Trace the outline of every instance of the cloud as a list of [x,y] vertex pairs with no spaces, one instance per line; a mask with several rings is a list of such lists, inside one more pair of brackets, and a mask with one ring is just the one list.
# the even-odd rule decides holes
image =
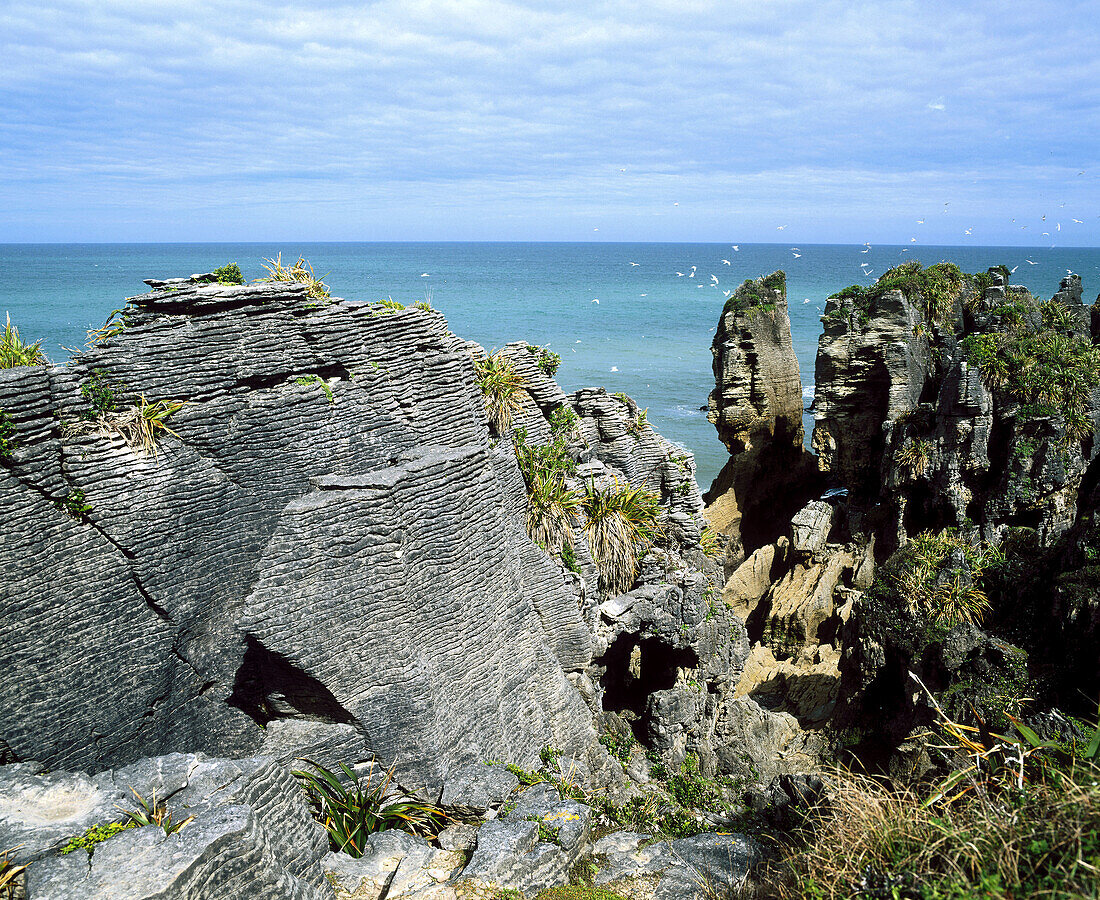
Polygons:
[[[354,239],[364,234],[355,209],[385,211],[391,222],[448,222],[447,216],[413,204],[442,204],[481,224],[480,237],[541,237],[540,227],[592,236],[586,215],[617,216],[619,224],[599,222],[600,234],[652,235],[655,217],[671,241],[699,231],[702,223],[669,217],[674,188],[683,205],[727,227],[731,207],[756,216],[771,208],[860,216],[864,197],[844,195],[910,182],[927,193],[896,213],[899,222],[937,208],[946,194],[988,204],[1021,192],[1003,173],[1041,172],[1032,186],[1052,184],[1062,169],[1100,169],[1092,136],[1100,129],[1100,61],[1083,53],[1067,59],[1065,47],[1084,47],[1097,31],[1083,4],[1034,3],[1007,29],[995,9],[894,2],[869,7],[839,2],[712,3],[522,2],[515,0],[381,0],[375,3],[270,5],[250,0],[192,0],[154,7],[132,0],[10,2],[0,14],[0,74],[7,106],[0,127],[0,190],[13,199],[0,213],[0,240],[41,239],[52,215],[60,241],[74,230],[139,230],[161,219],[157,235],[171,239],[172,211],[193,212],[213,230],[233,223],[223,237],[248,239],[252,228],[268,228],[282,202],[284,228],[327,228],[326,237]],[[1095,179],[1081,179],[1066,196],[1082,208],[1097,201]],[[944,111],[950,93],[951,115],[929,117],[923,110]],[[985,190],[963,191],[971,178]],[[310,196],[318,214],[303,215]]]

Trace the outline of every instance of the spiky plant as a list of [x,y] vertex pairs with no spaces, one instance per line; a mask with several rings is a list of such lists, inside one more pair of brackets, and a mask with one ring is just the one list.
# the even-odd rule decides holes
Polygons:
[[399,829],[419,836],[431,836],[437,833],[448,818],[444,810],[433,804],[395,796],[392,786],[394,767],[376,772],[373,762],[366,774],[361,776],[344,763],[340,764],[342,776],[308,759],[303,759],[314,771],[297,770],[292,773],[301,780],[313,807],[315,816],[328,832],[332,849],[358,858],[362,856],[369,835],[382,830]]
[[150,402],[142,394],[138,403],[122,413],[108,417],[101,423],[106,430],[118,433],[132,449],[158,457],[158,442],[163,432],[179,438],[179,435],[166,424],[167,420],[184,405],[181,401],[170,401],[162,400]]
[[163,829],[166,835],[172,835],[177,833],[194,820],[193,815],[183,820],[175,820],[163,801],[158,802],[155,791],[147,801],[136,789],[130,787],[138,804],[138,810],[121,810],[130,822],[137,827],[155,825]]
[[17,865],[9,858],[19,846],[0,852],[0,900],[8,900],[15,897],[18,885],[17,880],[26,869],[26,865]]
[[924,439],[916,438],[908,442],[898,451],[897,460],[900,465],[909,469],[913,475],[918,476],[924,474],[930,459],[932,445],[930,441]]
[[526,523],[527,532],[534,541],[559,557],[567,544],[572,549],[573,541],[573,524],[580,505],[580,495],[567,487],[559,472],[535,470],[527,484],[528,501]]
[[21,339],[18,329],[10,323],[10,315],[7,315],[5,328],[0,343],[0,369],[14,368],[22,366],[45,365],[49,362],[40,347],[41,341],[37,341],[32,344],[27,344]]
[[330,299],[330,293],[328,287],[322,279],[326,276],[316,277],[312,267],[308,261],[301,257],[290,267],[284,266],[281,261],[281,252],[273,259],[267,258],[263,259],[263,268],[269,272],[269,277],[259,280],[266,282],[294,282],[306,285],[306,295],[315,300],[324,301]]
[[512,362],[498,350],[484,359],[474,361],[477,372],[477,384],[483,394],[485,409],[491,426],[497,435],[504,435],[511,426],[513,413],[520,408],[522,392],[527,384]]
[[580,504],[586,519],[584,527],[593,556],[600,571],[601,586],[610,595],[620,594],[631,588],[637,576],[637,547],[650,545],[660,533],[659,519],[661,512],[659,498],[655,493],[644,488],[624,485],[614,479],[611,485],[599,489],[590,481]]
[[911,607],[927,616],[932,624],[947,627],[965,623],[979,624],[990,608],[988,599],[977,583],[985,568],[1000,558],[997,549],[986,544],[975,548],[963,537],[946,529],[937,534],[925,532],[914,537],[901,552],[904,558],[896,576],[900,596],[906,598]]

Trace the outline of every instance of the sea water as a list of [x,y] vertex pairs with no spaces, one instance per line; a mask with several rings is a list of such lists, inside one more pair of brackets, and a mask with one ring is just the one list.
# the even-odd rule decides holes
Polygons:
[[593,384],[634,397],[661,434],[695,452],[699,484],[705,489],[728,457],[704,411],[713,384],[711,344],[726,295],[744,280],[782,269],[787,273],[793,339],[806,400],[812,400],[814,362],[825,298],[850,283],[870,284],[889,267],[913,258],[927,265],[948,260],[973,273],[1001,263],[1016,269],[1012,280],[1049,299],[1068,270],[1082,276],[1088,303],[1100,288],[1100,248],[1060,248],[749,244],[505,243],[316,243],[287,245],[218,243],[214,244],[0,244],[0,316],[7,311],[25,339],[40,339],[51,360],[60,364],[83,347],[87,330],[98,326],[130,296],[144,292],[143,279],[185,276],[237,261],[248,280],[265,275],[261,260],[281,253],[285,264],[303,255],[330,286],[334,296],[360,300],[393,299],[407,304],[426,299],[446,315],[452,331],[491,350],[516,339],[551,348],[563,358],[556,378],[566,391]]

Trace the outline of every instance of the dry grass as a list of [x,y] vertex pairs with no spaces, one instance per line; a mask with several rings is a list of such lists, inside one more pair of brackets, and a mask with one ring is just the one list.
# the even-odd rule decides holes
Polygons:
[[22,366],[45,365],[49,362],[40,347],[41,341],[37,341],[32,344],[27,344],[21,339],[18,329],[11,325],[9,314],[6,318],[6,324],[0,342],[0,370]]
[[77,434],[98,431],[105,435],[118,434],[132,450],[147,456],[151,454],[155,459],[159,458],[158,441],[166,433],[178,438],[178,434],[166,424],[168,419],[185,404],[181,401],[162,400],[151,402],[142,394],[137,403],[122,412],[112,411],[104,412],[92,419],[75,421],[66,425],[66,434]]
[[263,268],[270,273],[270,277],[259,280],[267,282],[294,282],[306,285],[308,296],[313,299],[322,301],[330,299],[329,287],[323,281],[324,276],[316,277],[312,267],[308,261],[301,257],[290,267],[284,266],[281,261],[281,252],[275,259],[263,259]]
[[21,877],[27,866],[22,865],[16,865],[9,856],[20,847],[16,847],[0,852],[0,900],[8,900],[17,896],[16,891],[20,887]]
[[500,350],[483,359],[475,361],[477,373],[477,383],[483,395],[485,410],[491,426],[497,435],[504,435],[511,426],[513,414],[520,407],[522,393],[526,385],[525,379],[516,369],[511,361],[505,357]]
[[891,788],[869,778],[842,771],[831,776],[828,800],[812,811],[794,846],[786,848],[758,885],[755,896],[777,898],[844,898],[866,896],[920,900],[937,898],[1007,900],[1011,898],[1040,897],[1079,900],[1100,897],[1100,773],[1095,767],[1082,767],[1058,781],[995,797],[980,794],[950,806],[931,805],[909,790]]
[[656,494],[643,488],[637,488],[614,481],[612,485],[599,490],[590,482],[581,503],[586,519],[584,528],[593,557],[600,571],[601,587],[611,596],[630,590],[637,576],[637,545],[648,546],[660,533],[658,522],[661,511],[659,500]]

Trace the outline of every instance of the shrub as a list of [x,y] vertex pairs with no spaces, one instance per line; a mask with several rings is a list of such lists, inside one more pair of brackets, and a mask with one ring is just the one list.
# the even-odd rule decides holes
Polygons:
[[554,410],[549,417],[549,421],[551,432],[554,437],[575,435],[579,433],[579,416],[570,406],[561,406]]
[[15,436],[16,432],[13,422],[9,414],[2,408],[0,408],[0,460],[11,459],[13,452],[18,447],[18,442]]
[[106,372],[101,369],[95,369],[88,376],[81,388],[81,396],[90,404],[91,410],[81,414],[81,418],[87,420],[94,420],[117,409],[118,403],[117,394],[117,386],[108,380]]
[[57,506],[67,512],[70,517],[80,520],[84,518],[92,509],[91,505],[86,502],[85,492],[79,488],[73,488],[69,492],[64,500],[54,501]]
[[922,475],[926,469],[931,455],[932,445],[930,441],[924,439],[916,438],[907,442],[897,453],[897,460],[900,465],[906,467],[915,475]]
[[228,263],[214,270],[213,274],[217,282],[222,284],[241,285],[245,284],[243,276],[238,264],[234,263]]
[[263,268],[269,272],[269,277],[259,280],[265,282],[293,282],[305,284],[307,296],[315,300],[326,301],[330,299],[330,293],[328,287],[322,279],[326,276],[316,277],[312,268],[308,261],[301,257],[289,268],[281,263],[281,252],[275,259],[264,259]]
[[483,394],[485,409],[491,426],[498,435],[503,435],[511,426],[513,413],[520,407],[525,381],[510,360],[505,357],[502,352],[498,351],[484,359],[474,361],[477,372],[477,384]]
[[376,301],[373,305],[378,313],[388,313],[396,311],[400,311],[406,309],[405,305],[388,297],[387,299]]
[[314,762],[304,759],[315,771],[293,771],[301,781],[313,806],[315,816],[328,832],[332,849],[359,858],[365,849],[367,837],[372,833],[396,828],[420,836],[434,835],[447,819],[446,814],[438,806],[405,798],[395,798],[391,789],[394,769],[375,771],[373,763],[365,776],[361,776],[341,762],[342,777]]
[[620,594],[630,589],[637,575],[636,544],[650,545],[660,532],[658,521],[661,513],[659,497],[651,491],[620,484],[617,480],[611,485],[599,490],[590,482],[580,503],[586,518],[584,527],[593,556],[600,571],[601,586],[610,595]]
[[16,327],[12,326],[8,314],[6,324],[0,344],[0,369],[14,368],[21,366],[45,365],[49,362],[40,347],[41,340],[28,344],[23,342]]
[[547,375],[553,377],[560,365],[561,361],[560,355],[552,351],[547,347],[540,347],[532,345],[527,345],[528,351],[535,356],[537,367]]
[[968,282],[978,277],[964,274],[954,263],[940,263],[924,269],[919,261],[911,260],[887,270],[872,286],[851,285],[832,295],[829,299],[852,299],[860,310],[866,310],[876,301],[892,290],[900,290],[909,302],[917,302],[927,322],[944,323],[949,319]]

